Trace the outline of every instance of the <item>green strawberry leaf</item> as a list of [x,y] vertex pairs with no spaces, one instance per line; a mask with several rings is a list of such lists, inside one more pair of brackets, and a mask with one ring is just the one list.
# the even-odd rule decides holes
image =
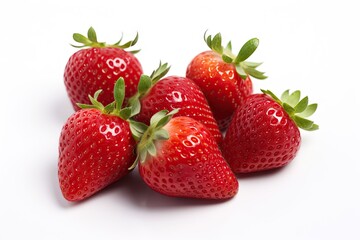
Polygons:
[[221,34],[219,33],[217,33],[214,37],[210,36],[212,35],[206,36],[207,31],[205,31],[204,35],[204,39],[209,48],[218,53],[221,54],[223,53],[222,40]]
[[141,163],[145,162],[145,161],[147,157],[148,152],[147,149],[145,149],[139,152],[141,153],[138,155],[140,155]]
[[206,37],[206,33],[205,31],[204,38],[206,43],[211,50],[212,48],[211,41],[212,43],[211,35],[210,35]]
[[255,68],[261,65],[262,63],[261,61],[260,63],[254,62],[246,62],[246,66],[249,68]]
[[295,91],[289,96],[289,97],[287,101],[288,104],[292,106],[294,106],[299,102],[301,94],[299,90]]
[[311,127],[305,130],[310,131],[314,131],[319,129],[319,126],[317,124],[313,124],[312,127]]
[[95,31],[93,27],[90,27],[88,31],[88,38],[91,42],[95,43],[99,42],[97,40],[97,36]]
[[137,141],[139,141],[145,132],[147,130],[148,126],[140,122],[137,122],[133,120],[131,120],[129,121],[130,125],[130,128],[134,138]]
[[132,113],[132,109],[131,107],[128,107],[121,109],[118,114],[122,119],[126,119],[126,120],[130,118]]
[[112,113],[115,109],[115,102],[113,102],[105,106],[104,111],[104,113],[108,114]]
[[168,112],[167,110],[162,110],[158,112],[151,117],[150,121],[150,125],[154,125],[158,123],[159,121],[165,117]]
[[94,95],[94,99],[96,99],[97,101],[98,97],[102,91],[101,89],[99,90],[97,90]]
[[247,78],[247,74],[244,70],[240,65],[235,65],[236,71],[243,80],[245,80]]
[[220,53],[221,54],[223,50],[222,43],[222,38],[220,33],[219,33],[215,35],[212,41],[211,46],[212,44],[212,49],[216,52]]
[[89,109],[94,108],[94,105],[87,104],[77,103],[76,105],[82,109]]
[[168,131],[165,130],[165,129],[161,129],[157,131],[154,134],[154,139],[157,140],[165,140],[169,139],[169,135]]
[[297,115],[304,118],[309,117],[316,111],[318,105],[315,103],[313,104],[308,105],[306,109],[302,112]]
[[166,116],[164,117],[158,121],[156,125],[155,124],[156,128],[159,128],[166,125],[170,120],[172,116]]
[[250,57],[254,52],[257,48],[259,44],[259,40],[257,38],[253,38],[249,40],[243,45],[234,61],[235,63],[239,63],[244,61]]
[[78,33],[74,33],[73,36],[73,38],[76,42],[81,43],[85,45],[90,45],[92,42],[87,38],[83,35]]
[[98,97],[102,91],[101,89],[99,90],[98,90],[94,93],[94,97],[93,97],[90,95],[88,95],[89,99],[91,103],[92,104],[87,104],[77,103],[78,106],[82,109],[87,109],[91,108],[100,110],[101,112],[106,113],[105,110],[105,108],[102,103],[97,100],[98,98]]
[[139,33],[137,33],[134,39],[125,43],[126,44],[120,45],[120,42],[117,46],[123,49],[125,49],[135,45],[137,43],[139,35],[137,34]]
[[294,121],[296,122],[297,126],[305,130],[311,129],[313,126],[314,122],[310,120],[303,118],[300,117],[296,115],[294,115],[293,118]]
[[141,75],[138,86],[138,91],[140,94],[144,94],[145,93],[149,90],[152,85],[152,80],[149,76],[145,75]]
[[133,100],[131,105],[130,106],[131,110],[131,114],[130,117],[132,117],[139,114],[141,110],[141,104],[139,99],[137,98]]
[[101,110],[105,109],[104,108],[103,104],[98,101],[97,99],[99,95],[102,91],[103,90],[99,90],[95,92],[94,97],[93,97],[90,95],[88,96],[91,102],[94,107],[95,108]]
[[125,96],[125,83],[123,78],[121,76],[116,82],[114,88],[114,97],[116,104],[115,109],[119,112],[120,112]]
[[130,130],[132,134],[132,137],[136,140],[134,141],[139,141],[141,139],[142,135],[142,134],[138,132],[130,125]]
[[304,111],[307,108],[308,104],[308,97],[306,97],[304,98],[298,102],[294,108],[296,113],[300,113]]
[[146,124],[132,120],[130,120],[130,123],[137,132],[143,133],[147,130],[148,126]]
[[254,68],[245,68],[244,71],[248,74],[260,80],[266,79],[268,77],[264,75],[264,72],[261,72],[257,70]]
[[222,58],[224,62],[228,63],[232,63],[233,60],[231,56],[229,56],[224,53],[223,55],[222,53]]
[[232,50],[232,46],[231,41],[229,41],[226,47],[226,48],[223,49],[222,58],[224,62],[228,63],[232,63],[234,59],[235,56],[233,55]]
[[281,100],[272,92],[269,90],[265,90],[261,89],[261,90],[263,93],[268,95],[272,98],[277,102],[280,104],[282,104]]
[[150,76],[153,85],[162,78],[169,72],[170,68],[171,67],[167,65],[169,64],[167,63],[162,64],[160,60],[160,62],[159,67],[155,70],[154,70]]
[[156,128],[161,128],[167,124],[171,119],[173,116],[174,115],[179,112],[179,109],[173,109],[171,112],[167,113],[169,111],[165,110],[167,114],[162,118],[157,121],[159,122],[154,122]]
[[295,109],[291,106],[288,104],[284,102],[282,105],[282,106],[289,115],[293,115],[295,113]]
[[230,40],[225,48],[227,51],[231,52],[232,50],[232,44]]
[[155,145],[153,141],[150,141],[147,146],[148,153],[152,156],[156,156],[157,151]]
[[289,89],[285,91],[284,91],[281,96],[281,101],[286,102],[288,102],[289,96],[290,98],[290,92],[289,94],[290,90]]

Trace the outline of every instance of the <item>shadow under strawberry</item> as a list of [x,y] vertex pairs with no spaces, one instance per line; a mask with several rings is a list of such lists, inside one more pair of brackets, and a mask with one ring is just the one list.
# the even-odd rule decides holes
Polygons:
[[236,174],[237,179],[241,180],[252,179],[257,179],[271,177],[274,175],[277,175],[283,171],[284,171],[287,166],[284,166],[286,167],[272,169],[268,170],[260,171],[259,172],[243,173]]
[[131,204],[138,208],[147,209],[149,210],[154,209],[162,209],[167,210],[178,208],[183,208],[195,206],[198,207],[204,206],[204,207],[208,206],[217,205],[229,201],[229,199],[221,200],[200,199],[188,198],[183,198],[167,196],[162,194],[159,194],[148,187],[142,179],[137,169],[133,171],[120,181],[107,188],[105,191],[117,191],[117,197],[123,200],[124,199],[128,200],[129,204]]

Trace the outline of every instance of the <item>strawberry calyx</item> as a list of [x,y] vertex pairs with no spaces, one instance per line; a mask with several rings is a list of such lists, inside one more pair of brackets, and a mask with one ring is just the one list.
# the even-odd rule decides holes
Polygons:
[[139,162],[144,163],[149,155],[156,156],[157,152],[155,142],[158,141],[165,140],[169,139],[169,135],[168,131],[163,128],[180,109],[175,109],[170,112],[167,110],[162,110],[153,115],[150,121],[150,127],[143,124],[140,127],[136,126],[141,136],[140,140],[137,146],[137,158],[129,169],[130,170],[136,167]]
[[129,122],[130,128],[133,138],[137,141],[139,141],[144,131],[141,129],[146,129],[147,127],[145,124],[137,122],[131,119],[132,108],[128,107],[122,108],[125,96],[125,84],[124,80],[121,76],[116,82],[114,88],[114,97],[115,101],[105,106],[97,100],[99,95],[102,91],[101,89],[95,92],[94,96],[89,95],[89,98],[92,104],[84,104],[78,103],[77,105],[82,109],[87,109],[91,108],[100,110],[103,114],[116,116],[120,118]]
[[222,38],[220,33],[218,33],[213,37],[210,35],[206,36],[207,30],[204,35],[204,39],[209,48],[215,52],[221,55],[224,62],[234,64],[237,72],[242,79],[246,79],[248,75],[261,80],[268,78],[264,74],[264,72],[259,72],[256,68],[262,64],[262,63],[251,62],[245,61],[254,53],[258,46],[259,42],[259,38],[253,38],[247,41],[241,48],[237,55],[232,53],[232,44],[230,40],[226,46],[227,47],[222,47]]
[[[102,48],[107,47],[115,47],[123,49],[126,49],[133,46],[137,43],[138,39],[138,32],[136,35],[134,39],[123,44],[121,44],[121,43],[123,36],[121,37],[119,41],[113,44],[108,44],[105,42],[99,42],[97,39],[97,35],[93,27],[89,27],[87,34],[87,37],[79,33],[74,33],[73,36],[74,41],[83,45],[74,45],[72,44],[70,45],[76,48],[94,47],[98,47]],[[134,54],[140,51],[141,50],[132,50],[128,52],[130,52]]]
[[125,93],[125,84],[124,80],[121,76],[116,82],[114,88],[114,97],[115,101],[105,106],[100,102],[97,100],[99,95],[102,91],[101,89],[96,91],[93,96],[89,95],[89,97],[91,104],[87,104],[77,103],[78,106],[82,109],[90,108],[94,108],[100,110],[103,114],[114,115],[118,116],[125,120],[128,120],[130,116],[131,111],[130,107],[122,108],[123,101],[124,103]]
[[147,94],[154,85],[167,74],[170,69],[170,65],[169,67],[167,63],[162,64],[160,61],[159,67],[155,70],[154,70],[150,76],[146,75],[145,74],[141,75],[138,85],[138,89],[136,94],[129,99],[129,101],[128,106],[131,107],[132,111],[130,116],[132,117],[136,115],[140,112],[141,105],[140,103],[140,99]]
[[309,104],[308,98],[307,96],[301,99],[301,91],[297,90],[291,93],[288,89],[282,93],[281,98],[279,98],[273,93],[269,90],[265,90],[261,89],[263,93],[269,96],[275,101],[280,104],[283,108],[289,115],[294,121],[298,127],[304,130],[311,131],[318,130],[319,126],[312,121],[307,118],[314,114],[317,108],[317,103]]

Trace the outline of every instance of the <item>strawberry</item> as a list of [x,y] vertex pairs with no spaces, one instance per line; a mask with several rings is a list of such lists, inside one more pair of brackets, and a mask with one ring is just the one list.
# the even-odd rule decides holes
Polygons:
[[64,197],[70,201],[77,201],[85,199],[126,175],[129,171],[128,169],[132,164],[136,158],[134,151],[137,146],[130,130],[130,124],[126,117],[129,111],[128,109],[120,109],[125,95],[124,84],[124,80],[120,78],[115,87],[115,91],[116,103],[112,103],[105,107],[97,100],[101,90],[97,91],[94,97],[90,97],[92,105],[82,104],[78,104],[82,109],[76,112],[69,117],[62,129],[59,144],[59,150],[58,173],[60,187]]
[[192,59],[187,68],[186,77],[191,79],[198,85],[205,95],[221,130],[226,130],[233,114],[237,107],[241,105],[246,97],[252,93],[252,83],[250,76],[260,79],[265,79],[264,73],[255,69],[261,64],[244,61],[255,51],[260,41],[256,38],[251,39],[243,45],[237,56],[232,53],[232,46],[230,41],[225,48],[221,45],[222,40],[220,32],[213,37],[204,35],[204,38],[211,51],[206,51],[199,54]]
[[178,76],[170,76],[162,78],[169,70],[168,64],[160,64],[159,68],[152,73],[151,76],[142,75],[140,81],[137,95],[130,99],[130,104],[141,106],[141,111],[133,118],[148,125],[152,116],[161,110],[166,110],[171,111],[175,109],[179,109],[178,113],[174,116],[188,116],[198,121],[206,126],[219,144],[222,142],[222,136],[218,126],[204,95],[198,86],[191,80],[187,78]]
[[[238,183],[228,164],[224,159],[216,142],[209,130],[202,124],[192,118],[183,116],[171,118],[177,111],[177,109],[169,113],[165,110],[159,112],[151,118],[151,124],[145,131],[137,147],[138,157],[137,159],[140,175],[147,185],[154,190],[158,192],[169,196],[194,198],[213,199],[225,199],[233,197],[238,192]],[[132,166],[135,167],[136,163]]]
[[276,168],[284,166],[294,159],[300,147],[301,139],[299,128],[311,131],[320,128],[312,121],[305,119],[314,113],[318,104],[312,104],[308,105],[308,96],[300,100],[300,91],[294,91],[291,95],[287,89],[282,95],[281,100],[274,95],[271,91],[263,90],[263,94],[258,94],[250,95],[240,107],[236,111],[227,132],[226,133],[222,148],[224,157],[228,162],[235,173],[243,173],[254,172]]
[[134,94],[136,93],[136,87],[140,77],[143,72],[141,64],[134,55],[137,51],[125,51],[124,49],[135,45],[138,39],[138,34],[135,39],[124,44],[120,45],[121,40],[114,44],[107,44],[104,42],[98,42],[95,30],[91,26],[88,32],[88,37],[76,33],[72,36],[76,42],[84,44],[80,46],[72,46],[79,48],[84,48],[74,53],[69,59],[66,65],[64,73],[64,81],[68,95],[75,110],[80,109],[75,103],[85,103],[90,104],[88,95],[93,96],[98,89],[103,89],[103,94],[99,97],[99,101],[106,105],[113,101],[113,89],[116,81],[119,77],[123,77],[125,81],[126,89],[125,101]]

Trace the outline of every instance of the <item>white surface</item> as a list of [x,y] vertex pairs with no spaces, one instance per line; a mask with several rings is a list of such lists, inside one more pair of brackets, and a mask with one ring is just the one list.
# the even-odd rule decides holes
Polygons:
[[[360,216],[359,197],[360,166],[358,153],[359,141],[359,101],[357,89],[360,51],[358,4],[354,1],[218,1],[119,1],[39,1],[7,1],[1,4],[0,15],[1,122],[0,127],[0,190],[0,239],[197,239],[225,239],[224,237],[240,239],[360,239],[358,229]],[[67,203],[61,196],[57,180],[58,139],[62,125],[72,112],[65,90],[62,77],[66,61],[76,50],[71,47],[73,32],[85,33],[90,25],[97,30],[99,40],[117,41],[123,31],[128,40],[138,31],[140,35],[138,45],[142,50],[138,55],[146,73],[151,73],[161,59],[173,65],[169,75],[184,75],[187,64],[197,53],[207,49],[202,37],[207,28],[211,34],[221,32],[225,41],[232,39],[234,49],[238,49],[248,39],[257,36],[260,40],[259,48],[250,60],[264,62],[260,69],[266,71],[269,77],[265,82],[254,80],[255,89],[268,88],[279,94],[286,89],[301,89],[312,101],[320,103],[318,111],[312,118],[320,125],[320,131],[309,133],[302,132],[303,144],[297,157],[290,165],[279,171],[239,179],[239,193],[230,201],[219,203],[169,198],[149,190],[135,173],[90,199],[78,204]]]

